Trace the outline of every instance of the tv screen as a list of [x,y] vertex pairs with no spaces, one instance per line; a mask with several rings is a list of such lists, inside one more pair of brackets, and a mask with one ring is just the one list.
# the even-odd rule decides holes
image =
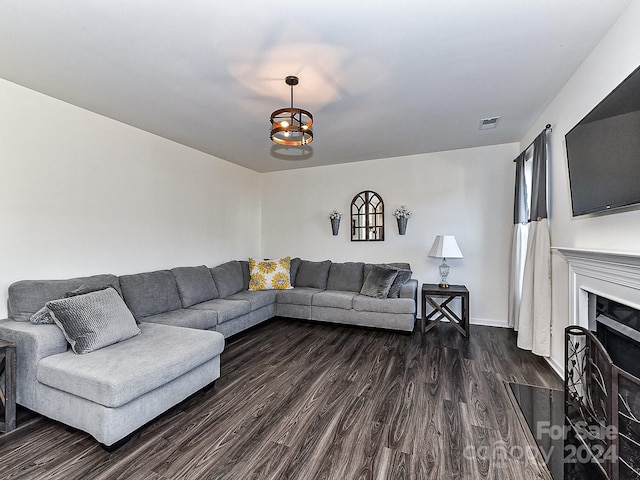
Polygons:
[[568,165],[573,216],[605,211],[640,203],[640,66],[572,129],[565,135]]

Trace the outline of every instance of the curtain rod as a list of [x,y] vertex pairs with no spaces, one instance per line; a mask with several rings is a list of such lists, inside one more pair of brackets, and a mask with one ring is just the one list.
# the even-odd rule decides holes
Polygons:
[[[552,125],[550,124],[546,124],[545,129],[543,129],[543,132],[548,130],[551,131],[552,131]],[[533,143],[532,141],[523,151],[523,152],[529,149]],[[515,162],[516,162],[518,157],[515,157],[517,158],[512,161]]]

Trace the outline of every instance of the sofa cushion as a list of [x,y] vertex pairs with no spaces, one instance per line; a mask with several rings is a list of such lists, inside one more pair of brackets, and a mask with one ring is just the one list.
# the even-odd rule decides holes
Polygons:
[[353,306],[353,298],[359,294],[358,292],[325,290],[313,295],[312,300],[312,305],[319,307],[327,307],[338,308],[347,310],[351,310]]
[[329,290],[360,292],[363,284],[363,280],[364,262],[346,262],[344,263],[332,263],[330,267],[326,288]]
[[304,287],[297,287],[290,290],[281,290],[277,291],[277,302],[280,304],[290,304],[311,306],[313,296],[318,293],[323,291],[323,289]]
[[364,295],[376,298],[386,298],[393,283],[397,275],[397,269],[378,265],[372,265],[366,278],[365,279],[360,293]]
[[79,357],[69,352],[49,356],[41,360],[38,365],[37,378],[41,383],[111,408],[117,408],[177,378],[219,355],[224,350],[224,337],[217,332],[197,330],[147,323],[142,323],[140,335]]
[[66,293],[84,285],[94,287],[100,286],[105,288],[110,285],[114,285],[116,289],[120,292],[120,287],[118,279],[115,275],[107,274],[101,274],[87,277],[80,277],[62,280],[24,280],[16,282],[10,285],[8,289],[8,300],[9,316],[16,321],[21,321],[26,322],[49,301],[63,298]]
[[218,324],[221,324],[251,312],[251,305],[249,301],[243,300],[230,300],[226,298],[224,299],[215,299],[197,304],[188,308],[196,310],[211,310],[217,313]]
[[182,307],[186,308],[197,303],[213,299],[218,297],[218,292],[210,271],[207,266],[182,267],[177,267],[170,270],[174,276],[182,304]]
[[124,300],[136,319],[140,319],[145,317],[179,309],[183,307],[182,306],[174,275],[168,270],[155,271],[121,276],[119,278]]
[[290,282],[290,258],[289,256],[280,259],[268,260],[257,260],[253,258],[249,258],[249,265],[251,278],[249,284],[249,290],[255,291],[264,290],[269,290],[273,289],[280,290],[293,288]]
[[251,306],[251,311],[254,311],[265,306],[275,303],[276,297],[276,290],[271,290],[253,291],[245,290],[229,296],[225,300],[241,300],[248,301]]
[[416,306],[413,299],[405,298],[392,299],[386,298],[375,298],[363,295],[358,295],[353,298],[353,309],[357,311],[396,314],[415,314],[416,310]]
[[412,274],[412,270],[402,269],[398,269],[396,278],[395,278],[391,287],[388,294],[388,298],[399,298],[400,288],[411,278]]
[[179,309],[150,316],[143,318],[144,322],[148,322],[181,327],[197,329],[212,329],[217,325],[218,321],[217,312],[209,310],[197,310],[189,308],[185,309]]
[[140,333],[133,316],[120,296],[113,287],[108,289],[47,302],[47,308],[52,312],[55,323],[60,327],[75,353],[80,354],[85,354],[101,348],[130,338]]
[[248,288],[248,284],[245,284],[241,263],[237,260],[227,262],[210,269],[212,275],[220,298],[224,298],[228,296]]
[[329,260],[317,262],[304,260],[301,260],[297,273],[295,287],[307,287],[323,289],[326,288],[329,271],[332,262]]

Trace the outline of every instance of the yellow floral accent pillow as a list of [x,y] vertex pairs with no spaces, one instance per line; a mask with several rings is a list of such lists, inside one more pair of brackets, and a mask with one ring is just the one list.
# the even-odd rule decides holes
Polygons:
[[249,284],[249,290],[255,291],[259,290],[280,289],[289,289],[293,288],[290,283],[290,263],[291,257],[288,256],[283,258],[275,260],[257,260],[249,257],[249,265],[251,278]]

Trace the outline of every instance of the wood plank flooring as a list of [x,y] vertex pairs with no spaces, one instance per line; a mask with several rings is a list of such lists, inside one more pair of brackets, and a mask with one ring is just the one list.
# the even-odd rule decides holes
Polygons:
[[110,454],[87,435],[38,415],[11,434],[0,435],[0,479],[221,479],[236,480],[265,479],[336,480],[363,479],[551,479],[547,469],[525,452],[535,450],[509,399],[504,380],[556,388],[563,386],[544,360],[516,348],[515,334],[510,330],[471,325],[469,340],[459,335],[450,325],[442,324],[423,335],[418,332],[408,335],[384,331],[275,319],[230,340],[222,356],[222,375],[213,389],[196,394],[141,429],[128,444]]

